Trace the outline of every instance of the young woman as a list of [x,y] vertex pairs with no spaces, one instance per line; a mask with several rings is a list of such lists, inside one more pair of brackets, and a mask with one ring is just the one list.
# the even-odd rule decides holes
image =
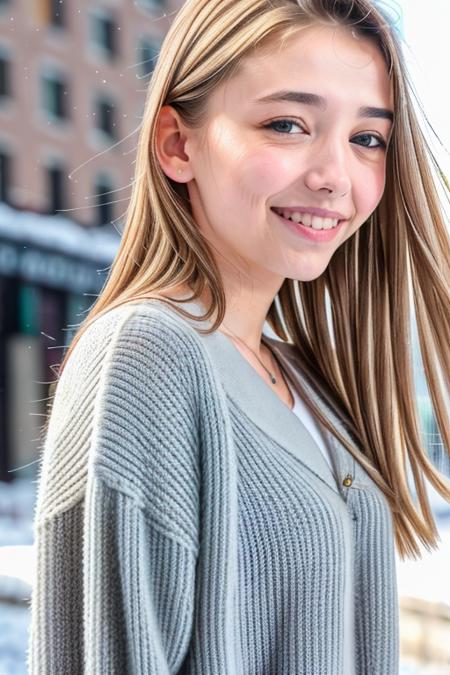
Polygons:
[[[426,378],[444,445],[449,448],[449,422],[444,400],[450,367],[449,240],[433,175],[436,166],[415,115],[398,36],[377,4],[364,0],[189,0],[177,14],[164,42],[149,88],[138,150],[136,177],[122,243],[106,284],[63,361],[46,432],[35,518],[37,560],[29,651],[30,673],[256,675],[394,675],[400,666],[395,546],[402,557],[419,555],[419,541],[433,548],[438,536],[423,485],[426,478],[448,500],[450,484],[431,464],[421,435],[412,374],[410,291],[413,299]],[[414,478],[418,504],[408,486],[408,469]],[[276,337],[262,333],[266,320]]]

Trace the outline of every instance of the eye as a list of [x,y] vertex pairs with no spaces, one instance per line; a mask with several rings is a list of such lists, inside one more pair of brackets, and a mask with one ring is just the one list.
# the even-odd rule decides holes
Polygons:
[[[286,131],[286,127],[283,132],[278,130],[274,127],[284,124],[296,126],[303,131],[305,131],[303,127],[299,123],[292,119],[284,118],[276,120],[262,126],[265,128],[270,129],[274,131],[278,134],[285,135],[293,135]],[[378,142],[376,145],[364,144],[363,142],[362,147],[375,150],[376,149],[386,149],[386,142],[382,138],[377,135],[373,134],[361,134],[354,138],[370,139],[374,139]]]
[[275,131],[276,133],[286,135],[293,135],[285,132],[287,131],[277,131],[274,127],[277,125],[282,125],[283,123],[288,125],[292,125],[296,126],[301,129],[304,130],[295,120],[289,119],[278,119],[280,120],[275,120],[265,125],[264,124],[264,128],[271,129]]
[[371,139],[375,139],[378,143],[377,145],[367,145],[363,144],[363,147],[365,147],[369,149],[375,149],[386,148],[386,144],[384,140],[380,137],[378,135],[372,134],[362,134],[354,138],[356,138],[369,139],[369,143]]

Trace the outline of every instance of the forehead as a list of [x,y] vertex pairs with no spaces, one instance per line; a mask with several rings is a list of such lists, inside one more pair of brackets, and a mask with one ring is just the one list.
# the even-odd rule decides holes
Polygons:
[[370,39],[358,36],[351,28],[339,26],[313,25],[302,28],[287,39],[275,38],[242,60],[240,70],[223,88],[220,98],[222,106],[253,106],[256,99],[276,90],[298,89],[319,94],[327,98],[331,106],[353,104],[393,107],[393,90],[386,63],[378,46]]

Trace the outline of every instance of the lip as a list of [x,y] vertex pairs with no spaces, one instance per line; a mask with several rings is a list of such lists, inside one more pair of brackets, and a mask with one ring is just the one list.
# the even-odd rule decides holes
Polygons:
[[339,221],[336,227],[328,229],[315,230],[311,227],[308,227],[285,218],[279,214],[273,211],[276,217],[296,235],[311,242],[320,243],[325,243],[331,241],[336,237],[347,220],[345,219]]
[[288,211],[290,213],[297,212],[302,213],[306,213],[326,218],[326,217],[333,218],[341,220],[345,220],[347,219],[345,215],[341,213],[320,208],[316,207],[296,206],[292,207],[284,206],[272,206],[271,208],[272,210],[277,209]]

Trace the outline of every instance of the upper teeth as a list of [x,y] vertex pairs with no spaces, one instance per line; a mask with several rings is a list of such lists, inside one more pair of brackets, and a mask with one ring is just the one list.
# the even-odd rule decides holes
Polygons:
[[325,218],[307,213],[295,212],[290,212],[287,210],[276,208],[274,210],[285,218],[289,219],[297,223],[302,223],[303,225],[311,227],[316,230],[327,229],[337,226],[339,219],[333,218]]

